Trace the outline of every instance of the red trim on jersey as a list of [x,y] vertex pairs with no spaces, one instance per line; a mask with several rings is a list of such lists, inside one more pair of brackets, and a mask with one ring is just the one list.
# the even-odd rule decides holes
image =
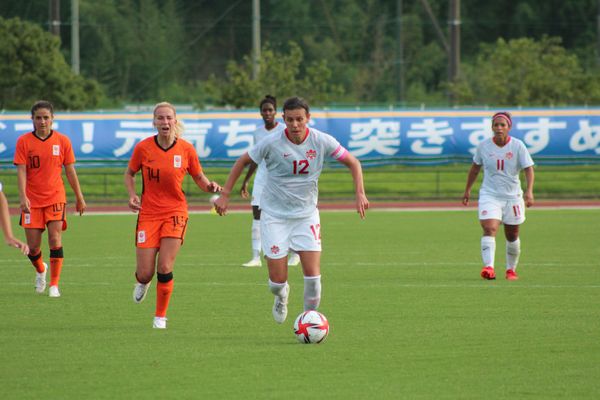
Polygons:
[[511,136],[509,135],[508,134],[506,142],[501,146],[496,143],[495,138],[496,137],[492,137],[492,140],[494,144],[499,147],[503,147],[507,145],[511,140]]
[[[289,141],[293,143],[293,144],[297,144],[290,138],[290,135],[288,129],[286,128],[284,132]],[[307,139],[309,135],[310,131],[307,127],[306,130],[306,135],[303,140],[299,143],[298,144],[298,145],[304,143]]]

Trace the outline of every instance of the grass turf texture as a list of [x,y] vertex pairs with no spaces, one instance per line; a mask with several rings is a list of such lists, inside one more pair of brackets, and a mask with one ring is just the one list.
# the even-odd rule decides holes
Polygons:
[[297,266],[290,269],[291,297],[287,322],[278,326],[271,317],[272,296],[268,290],[266,268],[244,269],[238,266],[250,257],[250,214],[231,214],[224,218],[208,215],[192,215],[185,245],[179,255],[174,269],[175,287],[169,311],[167,331],[151,329],[155,298],[155,281],[145,302],[139,305],[132,302],[135,216],[69,216],[70,227],[64,236],[65,261],[61,285],[62,298],[53,299],[33,293],[34,272],[27,259],[7,247],[0,248],[0,265],[3,271],[0,382],[3,399],[53,398],[284,398],[324,396],[328,398],[473,398],[598,398],[600,394],[600,283],[599,210],[530,210],[522,232],[520,280],[512,283],[503,279],[504,238],[497,239],[496,261],[499,280],[480,280],[479,229],[475,212],[371,212],[363,222],[352,212],[323,212],[323,298],[320,310],[329,318],[332,331],[322,345],[297,344],[291,327],[302,306],[302,276]]

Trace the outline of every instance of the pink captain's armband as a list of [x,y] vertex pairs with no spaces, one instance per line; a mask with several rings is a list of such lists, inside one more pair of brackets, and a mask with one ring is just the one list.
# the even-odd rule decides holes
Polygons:
[[340,161],[344,159],[348,153],[348,151],[341,145],[339,145],[331,154],[332,157],[337,160]]

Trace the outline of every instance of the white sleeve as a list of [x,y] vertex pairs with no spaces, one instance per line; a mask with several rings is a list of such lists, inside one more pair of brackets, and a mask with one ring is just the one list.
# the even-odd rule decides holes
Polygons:
[[2,182],[0,182],[0,191],[1,193],[3,189]]
[[267,151],[266,148],[269,141],[267,140],[261,140],[261,141],[253,146],[248,152],[248,154],[254,163],[259,164],[263,160],[265,156]]
[[527,149],[525,145],[521,142],[519,147],[519,164],[521,165],[521,169],[524,169],[533,166],[534,164],[533,160]]

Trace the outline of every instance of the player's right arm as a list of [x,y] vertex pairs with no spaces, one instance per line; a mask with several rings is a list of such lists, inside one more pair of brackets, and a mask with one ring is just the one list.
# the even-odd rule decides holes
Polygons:
[[247,188],[249,181],[253,175],[256,170],[258,166],[256,163],[252,162],[248,168],[248,171],[243,181],[240,193],[243,198],[246,199],[249,197],[249,193],[247,189]]
[[471,192],[472,187],[476,180],[481,169],[481,165],[475,164],[477,163],[472,163],[471,167],[468,173],[466,186],[462,201],[463,205],[468,205],[469,203]]
[[226,183],[221,192],[220,197],[216,200],[214,204],[216,210],[219,215],[225,215],[228,206],[230,194],[237,180],[243,171],[245,167],[253,161],[250,157],[247,152],[246,152],[236,160],[231,170]]
[[135,177],[136,171],[131,170],[128,166],[125,172],[124,177],[124,181],[129,197],[128,205],[132,211],[136,212],[141,210],[141,203],[140,199],[136,193],[135,186]]
[[31,205],[26,193],[27,181],[27,176],[26,165],[22,164],[17,164],[18,191],[19,189],[20,209],[25,213],[30,213],[30,207]]

